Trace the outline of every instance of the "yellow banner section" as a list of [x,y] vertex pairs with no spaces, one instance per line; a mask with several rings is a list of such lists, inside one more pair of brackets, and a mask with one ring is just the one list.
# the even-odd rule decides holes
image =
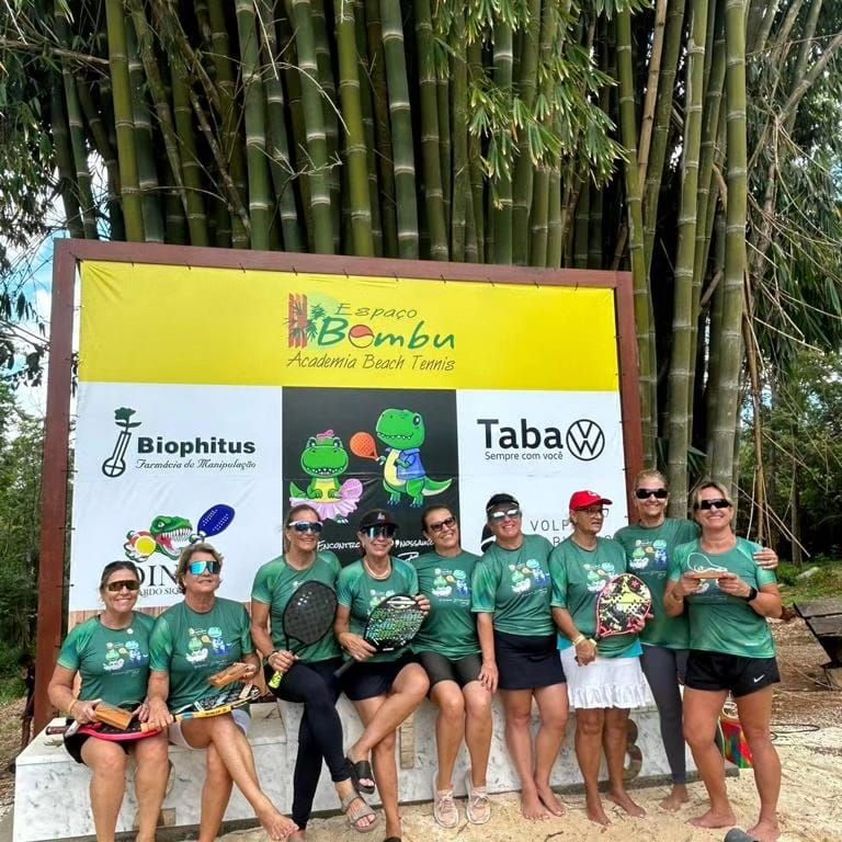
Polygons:
[[617,391],[618,373],[613,290],[235,270],[85,261],[82,265],[80,376],[81,381],[372,388],[485,389]]

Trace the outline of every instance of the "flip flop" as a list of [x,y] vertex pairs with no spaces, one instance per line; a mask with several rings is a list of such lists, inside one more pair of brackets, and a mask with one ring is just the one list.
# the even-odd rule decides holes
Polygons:
[[374,794],[376,784],[362,784],[360,780],[364,778],[373,781],[375,781],[371,765],[368,760],[360,760],[355,762],[346,756],[345,760],[348,763],[351,780],[356,791],[361,794]]
[[[350,827],[360,833],[372,832],[377,824],[375,812],[356,791],[341,799],[340,808],[345,815]],[[355,801],[359,801],[365,806],[354,815],[350,811],[350,806]],[[367,825],[360,826],[357,822],[368,817],[374,817],[376,820]]]

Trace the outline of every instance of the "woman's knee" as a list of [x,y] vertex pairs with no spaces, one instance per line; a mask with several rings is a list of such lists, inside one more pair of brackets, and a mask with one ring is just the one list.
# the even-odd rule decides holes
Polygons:
[[759,724],[741,721],[741,727],[748,743],[753,748],[767,744],[771,744],[771,733],[767,723]]
[[439,708],[441,716],[446,719],[461,719],[465,713],[465,701],[460,691],[455,686],[444,690],[441,684],[434,688],[433,699],[436,704]]
[[383,737],[378,744],[374,747],[373,751],[378,754],[389,754],[394,752],[396,741],[396,732],[392,731]]
[[585,710],[581,709],[576,711],[576,725],[577,733],[590,737],[602,735],[605,719],[603,710],[593,709]]
[[127,766],[127,754],[115,744],[111,744],[117,750],[103,751],[95,753],[88,753],[88,757],[83,758],[94,776],[100,778],[114,778],[119,777],[124,779]]
[[484,689],[480,692],[464,693],[465,712],[469,718],[482,719],[488,718],[491,714],[491,707],[492,697],[490,693]]
[[684,739],[691,748],[703,747],[714,743],[716,732],[716,720],[706,720],[699,717],[695,717],[689,718],[685,717],[682,728]]
[[422,667],[417,664],[411,664],[402,670],[394,688],[396,692],[404,693],[417,698],[419,702],[426,696],[430,686],[428,676]]

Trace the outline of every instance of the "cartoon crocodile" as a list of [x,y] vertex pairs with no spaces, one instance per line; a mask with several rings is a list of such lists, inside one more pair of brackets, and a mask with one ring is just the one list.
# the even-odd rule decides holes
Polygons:
[[123,547],[126,555],[131,561],[143,561],[155,552],[160,553],[173,560],[177,559],[184,548],[190,543],[193,532],[193,526],[190,520],[177,516],[167,516],[159,515],[153,519],[148,530],[134,531],[129,531],[126,536],[127,540]]
[[300,457],[300,463],[303,470],[312,477],[306,489],[302,490],[293,482],[289,483],[290,505],[294,506],[305,503],[315,508],[322,520],[334,520],[338,523],[348,523],[347,516],[356,509],[363,492],[362,483],[356,477],[340,481],[341,475],[348,469],[349,457],[340,437],[336,436],[331,428],[308,439],[307,444]]
[[340,499],[340,483],[338,477],[348,469],[349,457],[340,437],[334,435],[333,430],[328,430],[308,439],[307,444],[300,458],[301,468],[312,478],[304,492],[294,483],[290,482],[290,493],[293,497],[315,499]]
[[389,449],[384,461],[384,487],[389,494],[389,505],[396,505],[400,503],[402,493],[408,496],[412,507],[421,507],[424,503],[424,497],[442,493],[451,486],[452,480],[435,481],[428,477],[421,460],[420,449],[425,440],[426,433],[423,417],[418,413],[411,410],[390,408],[383,411],[378,419],[375,431],[377,436]]

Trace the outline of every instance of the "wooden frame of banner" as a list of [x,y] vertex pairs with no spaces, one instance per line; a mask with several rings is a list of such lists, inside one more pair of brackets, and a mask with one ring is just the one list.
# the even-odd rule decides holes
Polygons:
[[[36,668],[35,731],[45,726],[52,716],[46,690],[61,642],[65,584],[64,573],[67,544],[70,406],[73,363],[74,292],[77,262],[87,260],[199,267],[387,277],[486,283],[609,288],[614,289],[625,461],[626,473],[632,476],[642,468],[642,437],[639,395],[637,346],[634,319],[632,276],[630,272],[541,268],[275,252],[263,252],[184,246],[65,239],[56,241],[53,268],[51,322],[44,454],[42,480],[40,560]],[[628,511],[634,511],[629,490]]]

